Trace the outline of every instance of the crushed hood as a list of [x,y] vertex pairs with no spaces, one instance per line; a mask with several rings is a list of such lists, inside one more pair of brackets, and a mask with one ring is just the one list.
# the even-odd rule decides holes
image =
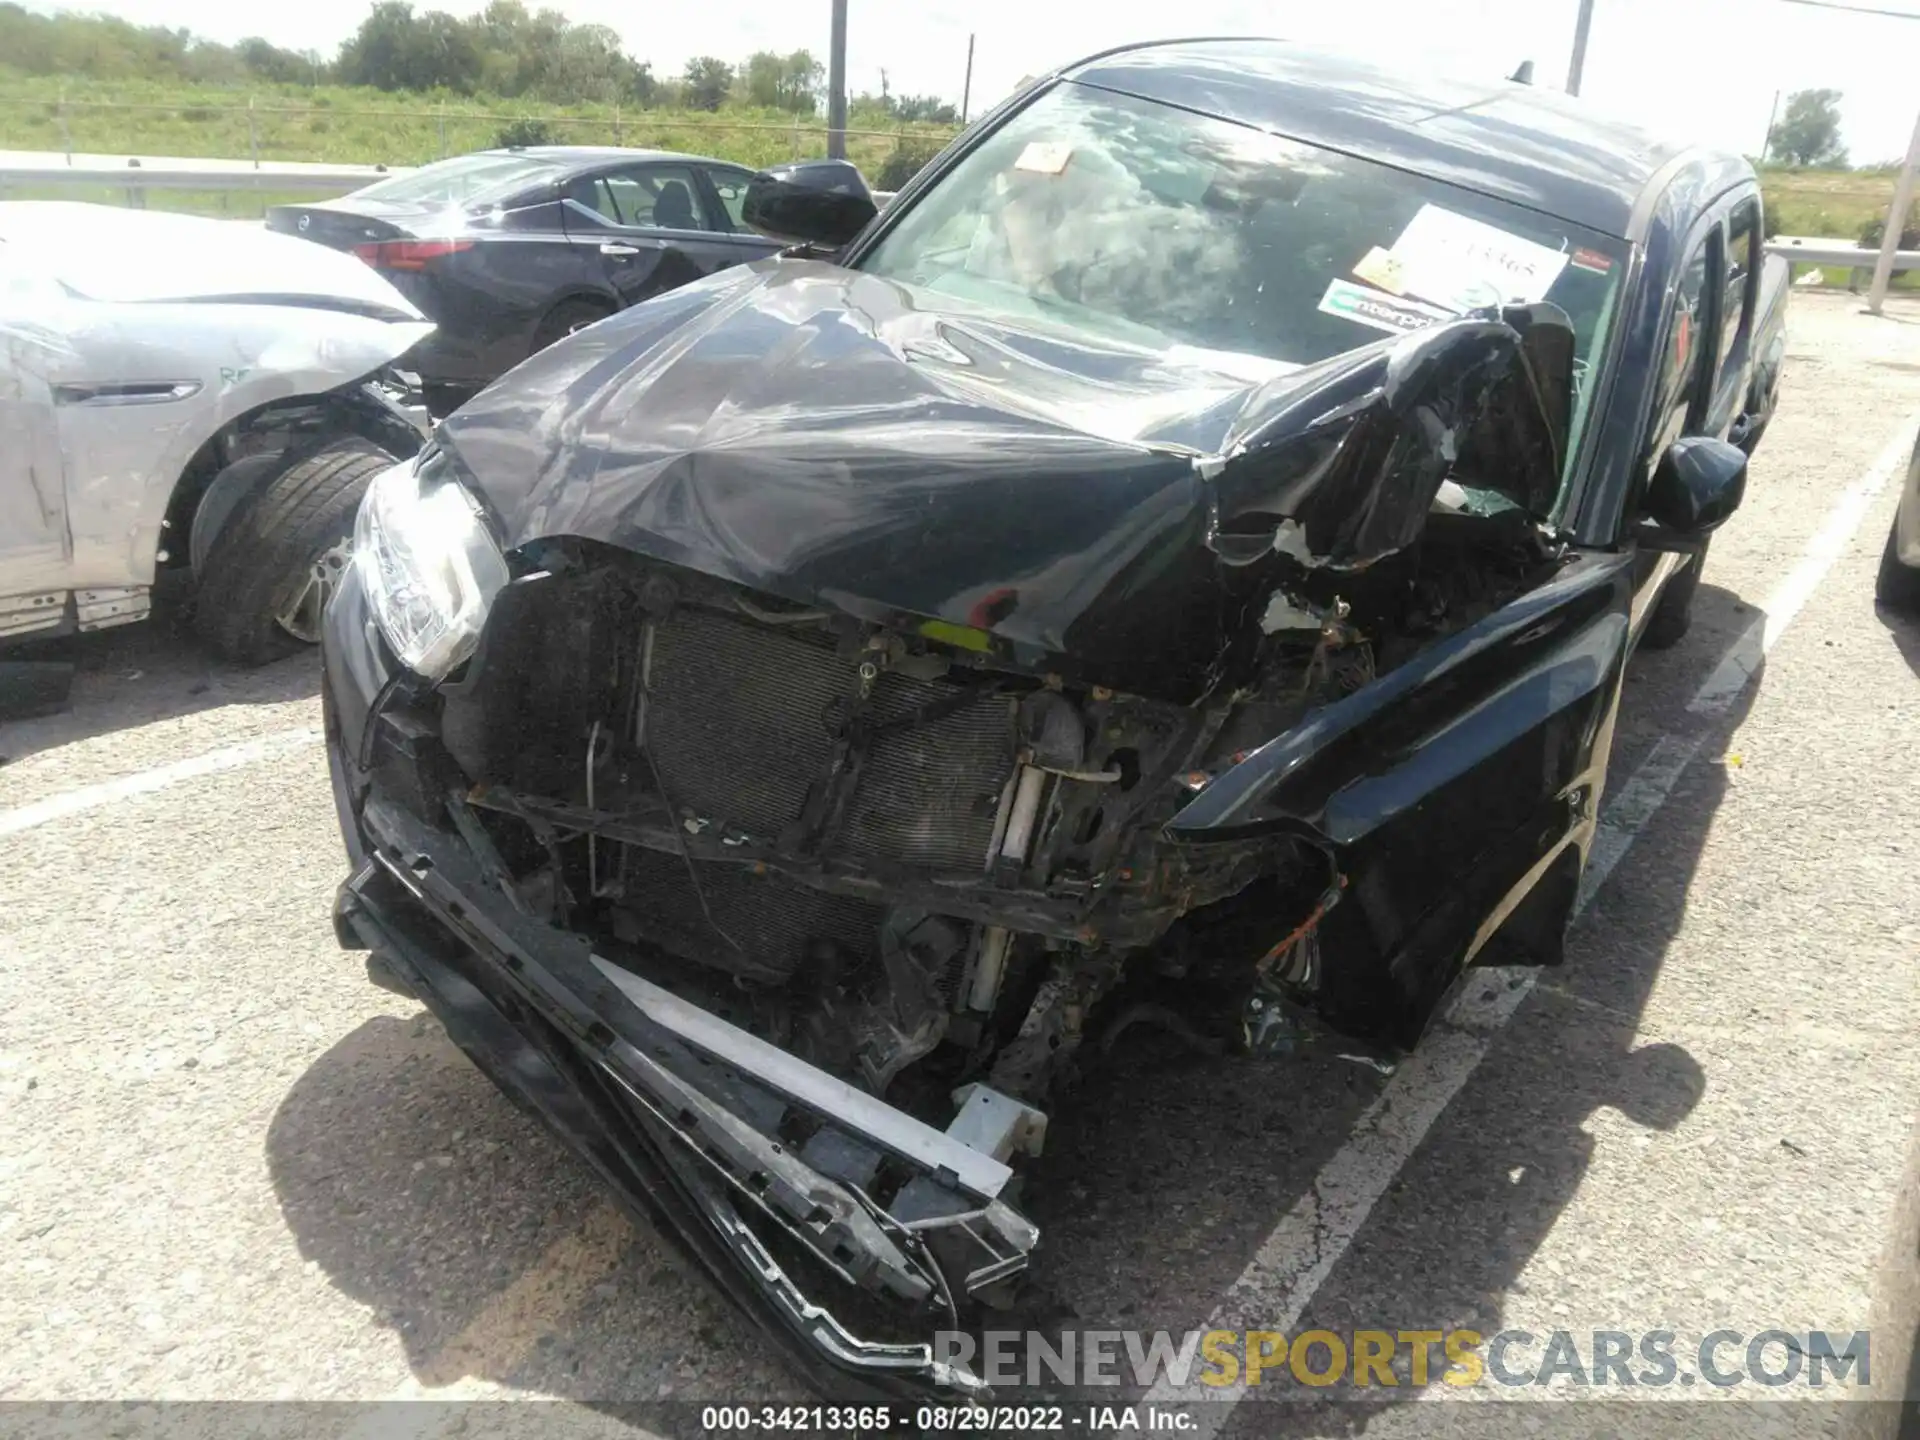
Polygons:
[[211,302],[322,305],[398,322],[421,323],[424,314],[386,280],[353,256],[269,231],[259,224],[67,202],[0,202],[0,240],[9,252],[86,299],[111,303]]
[[601,541],[790,598],[897,624],[921,624],[1019,663],[1182,702],[1198,698],[1249,659],[1275,586],[1308,570],[1360,568],[1415,541],[1442,482],[1450,477],[1541,515],[1557,488],[1573,348],[1562,316],[1533,310],[1452,322],[1301,368],[1241,355],[1137,346],[980,310],[822,262],[777,260],[714,276],[587,329],[513,371],[441,426],[440,437],[493,510],[510,547],[557,535]]

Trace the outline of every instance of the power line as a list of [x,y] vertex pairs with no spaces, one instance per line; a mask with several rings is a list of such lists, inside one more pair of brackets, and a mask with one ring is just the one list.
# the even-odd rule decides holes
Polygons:
[[1838,0],[1781,0],[1781,3],[1791,3],[1810,7],[1908,20],[1920,20],[1920,12],[1877,8],[1868,6],[1843,3]]

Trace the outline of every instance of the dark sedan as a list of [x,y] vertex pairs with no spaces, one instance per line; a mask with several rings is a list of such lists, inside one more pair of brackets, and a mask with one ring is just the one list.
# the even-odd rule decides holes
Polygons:
[[431,410],[442,415],[506,370],[575,329],[719,269],[771,253],[777,246],[741,223],[741,208],[751,170],[721,161],[667,152],[605,147],[535,147],[486,151],[437,162],[323,203],[276,206],[268,211],[268,227],[354,252],[384,275],[438,325],[434,334],[402,362],[420,374]]

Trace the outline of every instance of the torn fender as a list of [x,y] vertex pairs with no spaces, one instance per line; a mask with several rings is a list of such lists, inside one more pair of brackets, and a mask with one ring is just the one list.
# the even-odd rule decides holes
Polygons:
[[[1551,503],[1559,455],[1520,333],[1500,320],[1465,320],[1370,344],[1312,367],[1176,346],[1130,344],[1040,318],[1014,318],[819,262],[784,260],[727,272],[611,317],[538,355],[450,417],[438,435],[495,514],[509,548],[563,535],[600,541],[808,605],[825,605],[887,624],[959,626],[1004,662],[1186,704],[1251,672],[1262,612],[1278,579],[1303,561],[1360,566],[1416,538],[1442,479],[1460,470],[1521,506]],[[1303,531],[1305,556],[1280,542]]]
[[1416,542],[1444,479],[1501,496],[1538,519],[1548,515],[1557,496],[1570,407],[1573,336],[1564,314],[1550,305],[1509,308],[1500,319],[1469,319],[1441,325],[1295,373],[1255,395],[1224,439],[1227,457],[1218,474],[1216,546],[1225,557],[1256,555],[1264,544],[1311,568],[1358,569]]
[[1169,838],[1195,844],[1275,833],[1308,833],[1332,844],[1347,887],[1320,927],[1322,1010],[1344,1028],[1410,1046],[1458,970],[1525,906],[1526,944],[1537,961],[1554,959],[1595,823],[1630,636],[1631,555],[1577,554],[1555,578],[1335,704],[1323,707],[1218,777],[1168,824]]

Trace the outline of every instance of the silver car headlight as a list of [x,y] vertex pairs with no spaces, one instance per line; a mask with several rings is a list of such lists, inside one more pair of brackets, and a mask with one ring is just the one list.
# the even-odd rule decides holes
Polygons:
[[504,556],[487,529],[479,504],[457,480],[431,472],[444,469],[431,454],[422,462],[406,461],[376,475],[364,497],[355,525],[354,557],[376,622],[398,659],[410,670],[429,680],[439,681],[472,654],[494,597],[510,578]]

